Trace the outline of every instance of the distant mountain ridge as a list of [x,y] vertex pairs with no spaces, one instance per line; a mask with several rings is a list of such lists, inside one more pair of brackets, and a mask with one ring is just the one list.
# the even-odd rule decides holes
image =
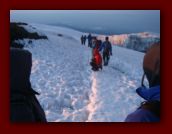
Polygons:
[[[106,36],[108,36],[110,41],[113,44],[111,45],[115,45],[131,49],[141,52],[146,52],[149,47],[153,44],[160,42],[160,34],[151,32],[141,32],[139,33],[122,34],[119,34],[109,35],[105,33],[101,34],[91,33],[93,36],[97,36],[98,39],[104,41]],[[58,28],[59,27],[70,29],[73,29],[79,31],[81,30],[78,30],[69,25],[67,26],[63,24],[59,24]],[[95,31],[98,30],[103,30],[99,27],[95,27]],[[88,33],[87,32],[83,32],[84,35],[88,35]]]
[[[147,32],[143,32],[139,33],[124,34],[118,35],[113,35],[109,36],[109,39],[112,44],[115,45],[128,48],[131,49],[142,52],[146,52],[148,48],[152,45],[156,43],[159,43],[160,41],[160,35],[155,33]],[[106,35],[102,35],[98,36],[98,39],[103,40],[104,40]]]

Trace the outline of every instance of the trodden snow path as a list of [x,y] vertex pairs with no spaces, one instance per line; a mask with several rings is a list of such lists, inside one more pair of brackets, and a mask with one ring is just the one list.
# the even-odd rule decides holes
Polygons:
[[93,81],[91,98],[91,102],[89,105],[90,112],[89,117],[87,121],[90,122],[115,122],[124,121],[124,118],[125,120],[127,114],[128,114],[136,108],[140,101],[138,97],[136,100],[137,96],[135,93],[135,83],[127,78],[127,76],[125,76],[118,71],[112,69],[108,67],[105,67],[102,72],[98,73],[94,72],[93,75]]
[[88,115],[90,115],[87,121],[90,122],[121,122],[125,120],[126,116],[137,108],[143,100],[136,94],[135,90],[140,84],[141,79],[142,71],[140,67],[142,66],[142,62],[143,54],[122,48],[117,47],[113,47],[113,50],[114,56],[111,57],[109,65],[104,67],[102,71],[92,73],[92,85],[91,104],[90,102],[89,107],[91,113]]
[[[48,40],[33,40],[31,45],[28,44],[28,40],[23,40],[27,47],[25,48],[32,52],[33,60],[31,79],[31,81],[33,88],[42,94],[38,98],[45,111],[48,122],[120,122],[124,121],[125,117],[137,107],[142,100],[136,95],[135,90],[138,85],[139,87],[140,77],[142,73],[141,67],[143,54],[141,53],[117,47],[113,47],[113,55],[110,60],[109,66],[103,68],[103,70],[98,72],[93,72],[89,64],[89,60],[91,59],[91,49],[80,44],[79,39],[83,33],[68,29],[44,25],[32,24],[33,29],[29,27],[24,27],[31,31],[37,30],[39,33],[47,35]],[[62,36],[58,36],[58,34],[62,34]]]

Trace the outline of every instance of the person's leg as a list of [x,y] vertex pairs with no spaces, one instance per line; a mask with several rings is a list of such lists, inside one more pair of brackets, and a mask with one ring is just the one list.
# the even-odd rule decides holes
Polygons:
[[95,62],[91,62],[92,70],[94,71],[98,71],[98,67],[96,63]]
[[107,65],[108,65],[110,57],[109,58],[109,54],[106,55],[107,59],[106,63],[107,61]]
[[106,67],[108,64],[108,56],[106,52]]
[[109,54],[105,53],[105,58],[104,65],[107,66],[108,64],[108,55]]
[[89,47],[91,47],[91,42],[89,40]]
[[98,71],[98,67],[96,65],[93,70],[94,71]]
[[100,68],[102,71],[102,65],[99,65],[98,68]]

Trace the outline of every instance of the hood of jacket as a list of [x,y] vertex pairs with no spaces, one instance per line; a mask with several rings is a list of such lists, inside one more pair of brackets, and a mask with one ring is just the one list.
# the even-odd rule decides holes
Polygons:
[[148,89],[144,87],[139,87],[141,88],[136,89],[137,94],[140,96],[144,99],[148,101],[160,101],[160,85],[157,86],[153,87],[152,87]]
[[32,63],[32,56],[30,52],[26,50],[24,50],[20,49],[12,48],[10,50],[10,88],[12,93],[18,93],[33,94],[37,94],[31,87],[30,78]]

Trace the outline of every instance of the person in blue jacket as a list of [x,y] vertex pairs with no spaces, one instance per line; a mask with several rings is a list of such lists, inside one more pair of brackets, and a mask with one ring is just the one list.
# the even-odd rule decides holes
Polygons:
[[107,66],[110,58],[110,55],[112,55],[112,46],[110,42],[109,41],[109,37],[106,37],[105,40],[106,41],[102,43],[99,49],[99,51],[103,51],[103,60],[104,66]]
[[[142,80],[142,85],[140,88],[136,89],[136,93],[144,99],[145,101],[141,103],[141,105],[137,110],[130,114],[129,114],[125,120],[125,122],[159,122],[160,120],[160,44],[154,44],[147,52],[144,57],[143,63],[143,67],[144,73]],[[149,83],[149,88],[146,88],[143,83],[144,79],[144,76],[146,76]]]

